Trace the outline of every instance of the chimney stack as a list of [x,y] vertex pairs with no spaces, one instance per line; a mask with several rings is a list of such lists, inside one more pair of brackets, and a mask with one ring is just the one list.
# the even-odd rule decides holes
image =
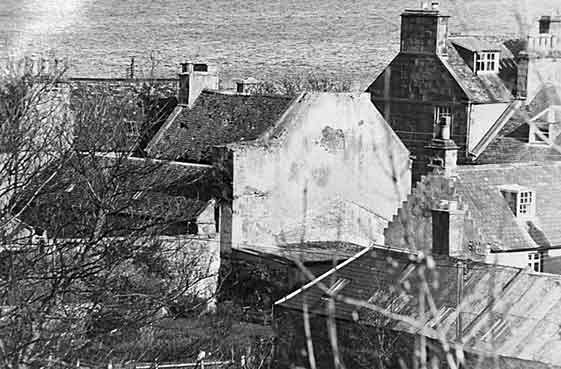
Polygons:
[[436,129],[435,136],[427,147],[431,152],[429,163],[428,165],[437,173],[447,177],[455,177],[457,168],[457,153],[459,148],[450,137],[450,117],[441,117],[439,124],[437,124]]
[[453,257],[461,257],[463,254],[464,230],[464,220],[465,214],[464,210],[458,209],[458,205],[456,201],[442,200],[436,208],[432,210],[432,250],[433,254],[447,255]]
[[262,82],[252,77],[250,77],[245,79],[236,81],[236,92],[239,93],[249,94],[258,92]]
[[526,100],[527,96],[528,79],[529,65],[530,58],[528,53],[522,50],[517,57],[516,62],[517,66],[516,87],[516,99]]
[[449,16],[441,15],[439,1],[423,2],[420,9],[410,10],[405,10],[401,16],[401,53],[430,54],[447,55],[447,48],[446,43],[448,35],[448,24]]
[[186,62],[181,64],[181,71],[179,74],[178,99],[178,104],[191,107],[196,99],[202,91],[206,89],[211,90],[218,90],[219,86],[219,79],[217,69],[214,67],[209,67],[209,65],[204,63],[192,63]]

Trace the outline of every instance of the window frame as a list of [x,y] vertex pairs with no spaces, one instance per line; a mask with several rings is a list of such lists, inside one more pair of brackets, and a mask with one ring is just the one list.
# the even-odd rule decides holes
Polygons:
[[516,186],[520,188],[501,188],[500,190],[503,194],[504,199],[516,218],[525,219],[532,218],[535,216],[536,202],[536,192],[528,188]]
[[499,52],[493,51],[483,51],[475,53],[474,62],[474,70],[476,73],[483,72],[493,73],[498,72],[500,59]]
[[530,269],[535,272],[539,272],[539,273],[543,272],[543,270],[544,252],[540,251],[535,251],[527,253],[528,259],[527,264]]
[[[537,123],[535,122],[530,125],[529,139],[529,143],[533,144],[542,145],[549,145],[549,143],[551,132],[551,123]],[[544,139],[538,135],[539,131],[546,139]]]

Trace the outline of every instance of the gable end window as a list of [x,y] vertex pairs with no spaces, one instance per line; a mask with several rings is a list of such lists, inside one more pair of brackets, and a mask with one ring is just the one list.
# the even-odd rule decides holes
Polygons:
[[499,53],[495,52],[479,52],[475,54],[475,72],[498,72],[499,60]]

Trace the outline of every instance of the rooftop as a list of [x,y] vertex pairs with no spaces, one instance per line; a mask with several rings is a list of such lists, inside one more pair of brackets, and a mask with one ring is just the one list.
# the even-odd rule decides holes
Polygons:
[[[326,288],[342,279],[348,280],[337,296],[368,302],[388,311],[413,319],[426,328],[425,334],[436,339],[434,328],[442,329],[450,342],[456,339],[456,319],[459,305],[463,328],[462,337],[466,349],[481,352],[491,352],[490,348],[493,343],[499,355],[557,365],[561,360],[561,337],[559,333],[561,317],[558,313],[561,303],[561,275],[537,274],[517,268],[471,262],[464,266],[461,304],[458,304],[457,294],[459,284],[457,259],[438,255],[435,259],[435,267],[424,272],[436,309],[436,314],[428,312],[424,319],[420,321],[418,302],[420,265],[427,265],[418,261],[417,256],[409,253],[372,247],[363,251],[277,302],[276,306],[301,311],[305,294],[310,313],[325,315],[324,298]],[[372,325],[382,324],[396,330],[418,333],[421,329],[402,320],[380,319],[380,315],[370,310],[337,300],[335,312],[337,318]],[[504,328],[496,329],[499,325]]]
[[194,162],[210,162],[212,148],[237,142],[254,140],[274,125],[291,103],[293,99],[289,97],[279,96],[236,94],[231,93],[213,92],[204,90],[195,101],[192,108],[178,106],[147,147],[147,151],[153,156],[173,160],[180,160]]
[[45,230],[51,238],[87,237],[92,236],[102,210],[106,217],[103,226],[103,235],[122,235],[148,231],[157,227],[165,234],[181,232],[187,233],[186,223],[195,219],[206,207],[210,199],[214,197],[210,190],[205,184],[212,176],[210,167],[176,165],[151,161],[110,158],[75,157],[55,164],[38,176],[36,181],[27,187],[18,199],[19,206],[27,205],[21,215],[22,221],[38,229]]
[[[558,226],[561,222],[561,162],[531,162],[513,164],[495,164],[471,166],[458,166],[457,180],[453,181],[456,190],[466,204],[475,223],[488,240],[494,240],[494,251],[524,249],[543,246],[561,246],[561,231]],[[535,216],[524,220],[518,219],[508,205],[501,191],[505,186],[533,190],[535,194]]]

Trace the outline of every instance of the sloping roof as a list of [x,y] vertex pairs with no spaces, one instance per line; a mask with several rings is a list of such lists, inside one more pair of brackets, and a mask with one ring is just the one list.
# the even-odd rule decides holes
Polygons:
[[495,43],[488,41],[488,40],[473,36],[465,36],[461,37],[457,37],[451,38],[452,43],[464,48],[473,52],[488,51],[501,51],[502,49],[500,44]]
[[74,145],[78,150],[87,151],[129,151],[135,149],[142,150],[177,104],[175,93],[176,79],[107,79],[84,78],[69,80],[70,92],[70,107],[74,114]]
[[[211,169],[206,167],[167,164],[140,160],[80,157],[75,157],[63,162],[57,163],[44,171],[22,194],[18,201],[17,207],[23,209],[21,220],[36,228],[47,231],[50,238],[81,238],[91,236],[96,228],[96,223],[102,210],[107,216],[103,231],[107,235],[123,235],[159,229],[162,233],[179,232],[188,233],[184,223],[194,220],[206,207],[213,195],[200,189],[211,174]],[[180,230],[174,226],[184,224]]]
[[290,105],[292,98],[281,96],[254,95],[213,92],[204,90],[196,100],[192,108],[179,106],[170,117],[147,147],[147,151],[153,156],[174,160],[184,160],[194,162],[210,162],[211,148],[237,142],[254,140],[267,130],[273,126]]
[[447,48],[448,56],[445,58],[440,57],[440,60],[463,88],[474,103],[484,103],[511,102],[514,98],[502,79],[497,74],[491,73],[483,73],[475,74],[466,63],[453,45],[452,41],[447,41]]
[[[493,135],[487,138],[489,143],[475,159],[477,163],[485,164],[488,163],[499,163],[537,161],[544,161],[561,160],[561,153],[553,147],[546,145],[533,145],[528,143],[529,131],[528,121],[548,108],[552,105],[561,105],[561,87],[557,86],[548,85],[543,87],[529,104],[518,107],[514,113],[498,132],[491,132]],[[561,135],[551,139],[557,144],[561,144]]]
[[[498,242],[494,247],[495,251],[499,249],[507,250],[526,249],[539,246],[557,246],[561,245],[561,187],[561,163],[552,162],[550,163],[525,163],[470,166],[459,166],[455,186],[458,193],[467,204],[470,212],[476,224],[485,236]],[[535,218],[523,221],[517,219],[500,192],[500,188],[507,185],[519,185],[535,191],[536,203]]]
[[[497,346],[495,351],[498,355],[558,365],[561,359],[559,327],[561,323],[561,275],[536,274],[517,268],[472,262],[464,265],[462,274],[463,284],[460,315],[463,327],[464,348],[479,352],[490,352],[491,337]],[[280,307],[301,311],[305,301],[311,313],[325,315],[325,290],[320,287],[328,288],[342,278],[349,282],[337,293],[341,297],[367,302],[387,311],[411,319],[426,327],[425,334],[436,339],[434,328],[442,329],[449,340],[455,340],[458,302],[458,260],[445,256],[435,256],[435,268],[424,273],[438,314],[427,311],[424,320],[420,320],[418,298],[420,286],[419,266],[427,263],[417,261],[416,255],[390,250],[371,248],[363,251],[294,292],[274,304]],[[420,329],[402,320],[393,320],[367,309],[337,300],[335,312],[337,318],[372,325],[382,325],[397,330],[419,333]]]

